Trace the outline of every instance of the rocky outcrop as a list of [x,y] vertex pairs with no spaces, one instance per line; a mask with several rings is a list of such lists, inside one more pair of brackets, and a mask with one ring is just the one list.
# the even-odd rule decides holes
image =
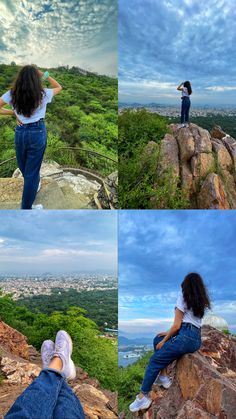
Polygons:
[[[33,380],[38,376],[41,370],[40,360],[40,356],[34,348],[27,343],[27,339],[19,332],[0,321],[0,374],[1,378],[0,393],[0,418],[4,416],[16,399]],[[81,368],[76,367],[76,378],[70,384],[73,390],[80,400],[84,409],[86,419],[113,419],[117,418],[117,395],[107,390],[102,389],[97,379],[92,378]]]
[[[36,197],[35,204],[42,204],[45,209],[116,209],[118,206],[118,172],[111,173],[106,179],[97,174],[85,169],[65,168],[53,161],[48,162],[43,162],[40,173],[41,179],[41,188]],[[23,186],[23,179],[20,170],[16,169],[11,178],[0,178],[0,209],[20,209]]]
[[154,386],[152,394],[153,402],[150,408],[147,412],[141,412],[135,416],[145,419],[172,419],[176,418],[181,419],[211,419],[215,418],[224,419],[231,419],[235,418],[236,404],[236,338],[227,335],[209,326],[203,326],[202,331],[202,345],[200,350],[193,354],[189,354],[185,355],[177,361],[175,366],[170,366],[170,373],[173,377],[173,385],[167,390],[161,389]]
[[116,171],[111,174],[104,179],[102,185],[97,193],[95,193],[94,198],[94,202],[95,206],[99,209],[117,209],[118,207],[118,172]]
[[19,356],[25,359],[29,359],[29,346],[27,342],[27,340],[24,335],[14,329],[10,327],[6,324],[4,322],[0,321],[0,354],[4,351],[10,352],[13,355]]
[[170,124],[169,129],[170,133],[166,134],[160,143],[161,160],[158,164],[158,176],[162,176],[165,170],[171,168],[173,175],[178,179],[178,183],[189,203],[189,207],[195,209],[236,209],[236,184],[235,180],[236,158],[236,140],[231,137],[223,131],[220,127],[216,127],[210,132],[194,124],[190,124],[189,127],[180,128],[175,124]]

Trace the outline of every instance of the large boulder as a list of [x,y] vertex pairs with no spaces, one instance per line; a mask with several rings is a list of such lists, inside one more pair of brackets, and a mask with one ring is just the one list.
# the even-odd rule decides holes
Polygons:
[[167,166],[167,165],[171,167],[175,176],[179,176],[180,174],[179,155],[179,151],[177,142],[176,138],[172,135],[167,133],[161,143],[161,165],[163,169]]
[[[235,174],[236,164],[236,140],[231,137],[218,127],[214,128],[211,133],[199,126],[191,123],[188,127],[181,127],[176,124],[169,125],[169,133],[165,135],[160,144],[160,148],[162,157],[157,173],[160,178],[166,170],[171,168],[176,179],[176,185],[185,192],[184,198],[188,200],[189,208],[198,209],[218,208],[221,209],[236,209],[236,178]],[[156,185],[152,185],[154,189]]]
[[217,174],[213,173],[209,173],[202,185],[202,186],[197,198],[198,207],[204,209],[229,209],[229,204],[227,198],[225,189],[223,183],[221,179]]
[[221,418],[234,419],[236,408],[236,339],[221,332],[209,326],[203,326],[202,331],[202,344],[201,348],[198,352],[191,354],[186,354],[178,360],[174,368],[173,385],[167,390],[161,390],[157,387],[153,387],[152,397],[153,401],[152,405],[147,412],[141,412],[133,417],[138,417],[148,419],[206,419]]
[[5,352],[9,351],[10,352],[14,355],[19,356],[25,359],[29,359],[29,350],[30,346],[28,345],[26,337],[22,334],[16,330],[4,323],[4,322],[0,321],[0,352],[4,351]]

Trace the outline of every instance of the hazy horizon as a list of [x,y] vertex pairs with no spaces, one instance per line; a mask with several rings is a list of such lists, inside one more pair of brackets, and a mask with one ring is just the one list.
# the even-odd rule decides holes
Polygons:
[[37,0],[33,2],[26,0],[24,2],[11,0],[1,0],[0,5],[0,63],[15,61],[20,65],[33,63],[41,67],[55,67],[62,65],[78,66],[93,72],[113,76],[117,75],[117,4],[111,0],[102,0],[98,2],[94,0],[47,0],[41,1]]
[[90,210],[84,210],[76,211],[72,210],[62,211],[10,211],[4,211],[4,222],[0,226],[0,273],[5,275],[10,274],[41,274],[48,272],[55,274],[76,271],[83,271],[117,272],[117,214],[112,211],[105,212]]
[[179,84],[186,80],[190,80],[193,88],[192,103],[207,103],[211,105],[220,104],[235,104],[236,78],[235,72],[236,56],[235,50],[236,36],[236,31],[234,23],[236,16],[236,10],[233,3],[226,0],[177,0],[142,0],[138,3],[132,0],[128,3],[124,0],[120,0],[119,45],[119,97],[121,102],[158,102],[174,104],[180,103],[180,93],[176,89]]

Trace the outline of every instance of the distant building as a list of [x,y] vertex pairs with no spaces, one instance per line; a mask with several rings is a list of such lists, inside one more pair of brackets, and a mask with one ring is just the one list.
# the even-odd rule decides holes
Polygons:
[[223,331],[229,330],[229,328],[228,324],[224,318],[220,316],[215,315],[214,313],[210,313],[203,318],[202,325],[208,325],[213,327],[218,330]]

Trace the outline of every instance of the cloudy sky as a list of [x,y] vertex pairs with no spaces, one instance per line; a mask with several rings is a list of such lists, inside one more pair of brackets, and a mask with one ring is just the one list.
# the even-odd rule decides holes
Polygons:
[[9,63],[13,61],[19,64],[33,63],[43,67],[48,67],[61,65],[78,66],[103,74],[115,75],[117,71],[117,2],[112,0],[36,0],[32,1],[26,0],[0,0],[0,63]]
[[167,330],[173,320],[175,303],[180,290],[180,285],[186,274],[192,271],[197,271],[202,275],[208,287],[213,304],[213,312],[227,320],[230,330],[236,333],[236,264],[235,247],[236,225],[236,211],[154,211],[148,210],[146,211],[122,211],[119,215],[119,306],[121,334],[128,337],[144,336],[149,337],[158,332]]
[[67,273],[76,271],[79,272],[88,272],[115,273],[117,262],[117,217],[116,212],[110,211],[81,211],[22,211],[1,211],[0,236],[0,274],[9,273],[38,273],[49,272],[53,273],[62,272]]
[[236,47],[236,0],[152,0],[128,0],[120,0],[119,39],[119,81],[120,101],[146,103],[153,102],[167,104],[177,103],[180,95],[176,88],[182,81],[191,80],[193,87],[192,103],[216,105],[235,104],[236,88]]

